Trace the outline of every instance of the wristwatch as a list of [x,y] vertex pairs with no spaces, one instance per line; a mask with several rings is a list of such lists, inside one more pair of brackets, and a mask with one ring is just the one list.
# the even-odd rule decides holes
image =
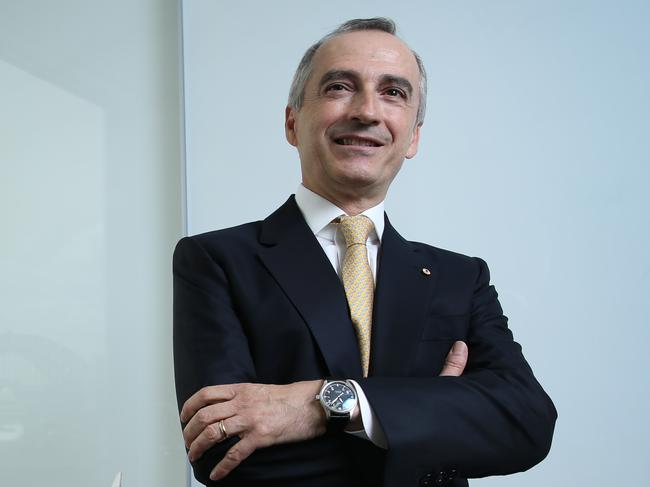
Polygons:
[[343,430],[350,420],[351,413],[356,406],[358,401],[356,392],[352,384],[346,380],[334,380],[326,379],[324,382],[319,394],[314,398],[319,401],[325,412],[327,420],[327,427],[329,431],[339,431]]

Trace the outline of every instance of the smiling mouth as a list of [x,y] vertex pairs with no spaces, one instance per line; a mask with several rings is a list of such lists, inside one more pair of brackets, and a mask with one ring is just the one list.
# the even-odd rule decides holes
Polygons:
[[339,138],[335,139],[335,143],[339,145],[350,146],[377,147],[380,147],[381,145],[371,140],[358,138],[345,137],[343,138]]

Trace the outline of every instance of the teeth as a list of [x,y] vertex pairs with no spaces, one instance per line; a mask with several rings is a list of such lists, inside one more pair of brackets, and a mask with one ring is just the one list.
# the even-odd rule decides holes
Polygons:
[[364,146],[375,147],[379,145],[370,141],[361,139],[351,138],[344,138],[337,141],[342,145],[351,145]]

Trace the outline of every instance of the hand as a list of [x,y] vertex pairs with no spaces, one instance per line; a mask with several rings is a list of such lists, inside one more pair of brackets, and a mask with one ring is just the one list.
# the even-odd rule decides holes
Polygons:
[[450,351],[446,358],[444,366],[439,376],[461,376],[466,366],[468,358],[468,346],[462,341],[456,341]]
[[224,457],[211,472],[210,479],[218,480],[226,476],[257,449],[275,444],[306,440],[324,434],[326,427],[325,413],[315,397],[323,384],[320,380],[283,385],[243,384],[222,385],[205,387],[196,393],[186,401],[181,411],[181,421],[187,424],[184,429],[183,434],[190,462],[200,458],[204,452],[214,445],[226,439],[218,425],[221,420],[228,437],[239,436],[241,440],[230,448]]

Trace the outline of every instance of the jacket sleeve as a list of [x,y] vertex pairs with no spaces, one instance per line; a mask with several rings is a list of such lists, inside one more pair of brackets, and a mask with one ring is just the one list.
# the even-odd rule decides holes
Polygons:
[[[184,238],[178,243],[174,253],[173,262],[174,309],[173,314],[174,327],[173,334],[174,363],[176,392],[179,411],[187,399],[202,387],[209,385],[248,382],[255,382],[256,376],[254,365],[242,326],[234,310],[229,283],[223,270],[194,238]],[[231,438],[214,446],[192,465],[196,479],[207,485],[215,484],[209,480],[209,474],[226,452],[239,439]]]
[[418,478],[448,479],[453,477],[466,478],[508,474],[528,469],[542,460],[549,451],[557,413],[551,401],[537,381],[522,354],[520,345],[514,341],[493,286],[489,285],[489,271],[485,261],[474,259],[476,267],[468,334],[469,360],[464,374],[460,377],[402,378],[370,378],[359,381],[375,412],[388,440],[387,463],[385,485],[417,485]]

